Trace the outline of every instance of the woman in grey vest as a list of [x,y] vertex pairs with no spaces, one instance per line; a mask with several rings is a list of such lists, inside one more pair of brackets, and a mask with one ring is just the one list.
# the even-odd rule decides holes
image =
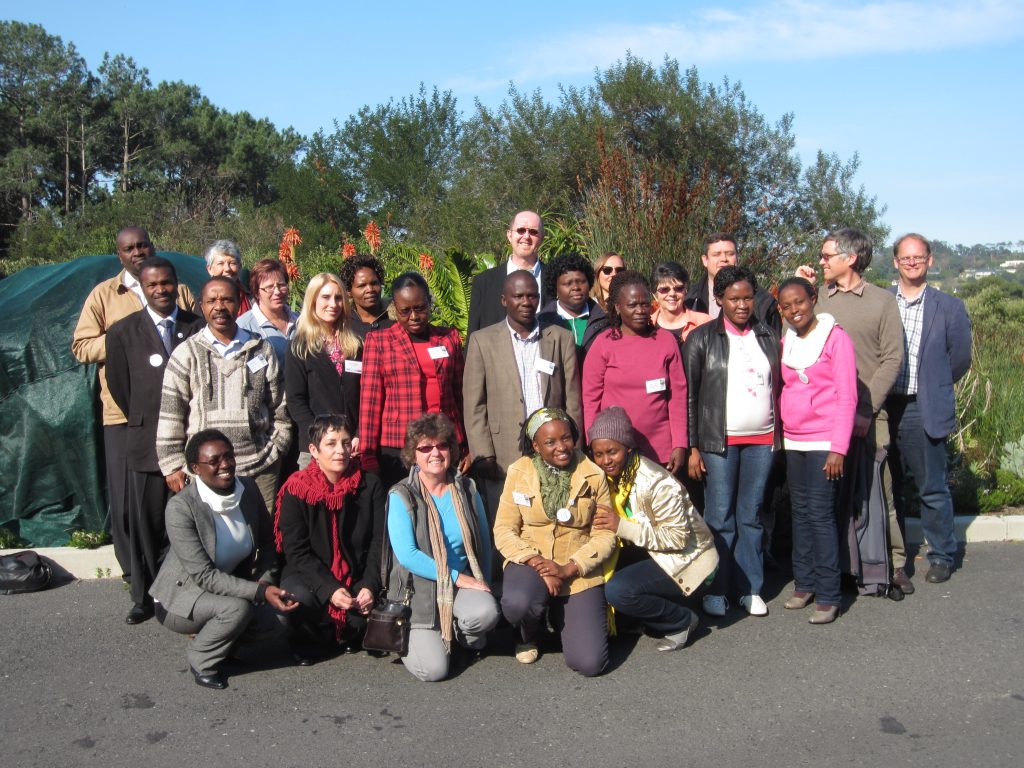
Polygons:
[[394,559],[387,582],[391,599],[403,599],[411,585],[413,591],[411,627],[408,653],[402,660],[408,670],[421,681],[440,681],[448,676],[453,641],[475,653],[486,644],[486,633],[495,626],[501,614],[486,580],[490,570],[491,544],[482,500],[472,480],[456,473],[459,448],[454,424],[443,414],[429,413],[409,423],[401,459],[411,468],[408,478],[392,486],[388,496],[387,528]]

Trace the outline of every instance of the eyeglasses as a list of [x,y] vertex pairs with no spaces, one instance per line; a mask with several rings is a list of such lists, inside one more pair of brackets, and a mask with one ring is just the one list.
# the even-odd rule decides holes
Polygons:
[[820,255],[820,260],[828,262],[832,260],[833,258],[846,255],[846,252],[838,251],[833,254],[828,254],[822,251]]
[[436,443],[438,444],[430,444],[415,447],[417,452],[424,455],[428,455],[436,449],[443,453],[448,453],[451,447],[447,444]]
[[671,293],[675,293],[682,294],[686,292],[686,286],[680,285],[672,285],[670,286],[660,286],[656,288],[657,293],[664,295]]
[[540,231],[535,228],[519,227],[514,230],[515,234],[522,236],[528,233],[532,237],[539,237]]
[[285,283],[278,283],[268,286],[262,286],[258,289],[269,294],[278,293],[288,293],[288,285]]
[[606,276],[610,276],[625,271],[625,266],[619,267],[605,266],[600,269],[601,273]]
[[212,467],[218,467],[224,464],[235,464],[235,452],[228,452],[218,456],[216,456],[206,461],[198,460],[194,463],[206,465]]
[[396,308],[396,313],[399,317],[406,318],[410,317],[414,312],[418,315],[429,315],[430,311],[430,307],[425,305],[403,308]]

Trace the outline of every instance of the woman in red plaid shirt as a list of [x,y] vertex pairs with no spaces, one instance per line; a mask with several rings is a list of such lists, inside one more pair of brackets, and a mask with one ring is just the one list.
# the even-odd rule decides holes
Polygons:
[[371,331],[366,336],[364,344],[359,429],[360,447],[364,469],[378,472],[387,487],[404,478],[408,471],[400,459],[408,423],[428,412],[441,412],[454,422],[463,458],[459,466],[463,471],[470,463],[462,417],[462,385],[464,362],[461,338],[456,329],[430,325],[431,299],[429,288],[423,276],[412,271],[397,276],[392,286],[392,302],[397,323],[389,328]]

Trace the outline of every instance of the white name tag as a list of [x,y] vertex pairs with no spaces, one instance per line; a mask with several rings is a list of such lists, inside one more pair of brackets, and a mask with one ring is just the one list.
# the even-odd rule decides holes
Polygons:
[[252,373],[256,373],[264,368],[268,366],[268,361],[260,354],[258,354],[247,362],[247,366]]
[[553,376],[556,367],[553,362],[538,357],[535,363],[535,367],[538,372]]
[[514,491],[513,494],[513,500],[515,504],[523,506],[532,506],[530,496],[522,492]]
[[667,380],[664,378],[659,378],[646,381],[646,393],[652,393],[661,392],[667,390]]
[[435,346],[433,347],[428,347],[428,354],[430,358],[435,360],[448,358],[449,356],[447,349],[442,346]]
[[163,363],[163,358],[161,355],[154,353],[149,358],[149,362],[152,367],[160,367]]
[[362,361],[346,360],[344,362],[344,368],[345,372],[361,374],[362,370]]

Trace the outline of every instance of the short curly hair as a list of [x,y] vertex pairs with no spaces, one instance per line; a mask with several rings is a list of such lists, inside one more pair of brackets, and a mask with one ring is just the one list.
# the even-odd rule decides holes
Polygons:
[[645,276],[636,270],[626,270],[615,275],[610,282],[605,310],[608,317],[611,331],[609,336],[613,340],[621,339],[621,318],[616,307],[619,296],[627,287],[634,286],[642,287],[650,297],[651,293],[650,285]]
[[724,294],[728,287],[738,282],[748,282],[751,286],[752,290],[756,294],[758,287],[756,277],[753,272],[748,268],[736,265],[724,266],[714,277],[713,294],[716,298],[721,298]]
[[446,443],[450,449],[450,468],[457,467],[460,455],[458,440],[454,423],[446,415],[432,411],[408,423],[405,443],[401,453],[401,457],[406,466],[411,468],[416,462],[415,458],[417,445],[422,439],[426,438]]
[[381,262],[372,255],[364,254],[356,254],[343,261],[338,273],[343,286],[346,291],[351,291],[354,281],[355,274],[361,269],[368,268],[375,272],[375,273],[383,286],[385,279],[385,271]]
[[215,429],[208,429],[199,431],[189,439],[184,450],[186,467],[190,468],[198,463],[198,459],[201,449],[205,444],[215,442],[223,442],[227,444],[232,451],[234,449],[233,445],[228,437],[222,431]]
[[587,293],[595,283],[595,273],[593,267],[589,261],[578,253],[565,253],[556,257],[545,265],[542,273],[544,282],[543,287],[544,296],[553,299],[557,299],[557,281],[563,275],[569,272],[579,271],[583,273],[588,283]]

